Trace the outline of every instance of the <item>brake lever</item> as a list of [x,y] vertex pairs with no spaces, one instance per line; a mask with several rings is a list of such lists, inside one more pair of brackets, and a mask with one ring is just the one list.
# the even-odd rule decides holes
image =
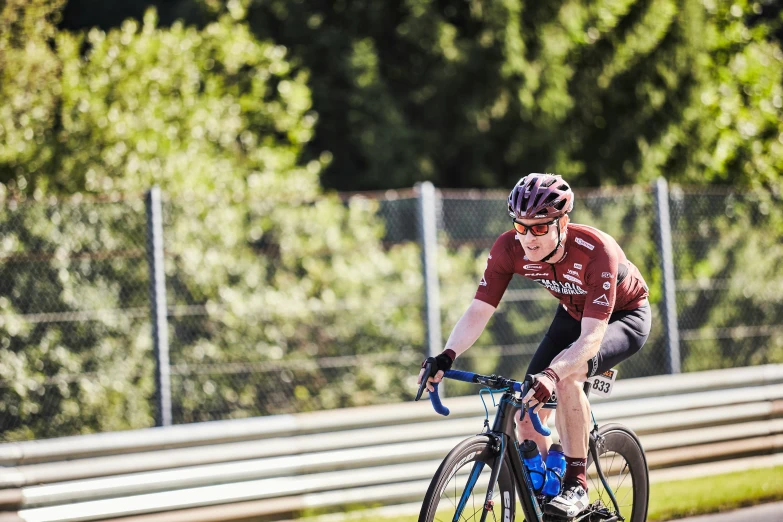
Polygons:
[[428,381],[434,360],[431,361],[429,357],[425,362],[424,370],[425,370],[417,393],[414,400],[416,401],[420,400],[420,399]]
[[[526,404],[522,404],[523,409],[522,416],[523,418],[525,413],[527,413],[534,428],[537,432],[545,436],[551,435],[551,430],[545,425],[541,421],[537,413],[533,412],[535,408],[529,408]],[[532,375],[528,374],[523,381],[522,394],[523,398],[532,387],[533,381]]]

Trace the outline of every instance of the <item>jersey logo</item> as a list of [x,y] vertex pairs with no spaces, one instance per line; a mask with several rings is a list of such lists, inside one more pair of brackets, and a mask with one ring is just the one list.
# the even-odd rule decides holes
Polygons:
[[604,282],[602,286],[604,288],[602,289],[609,290],[611,285],[611,284],[607,281],[608,282]]
[[583,268],[582,264],[578,263],[574,263],[574,268],[581,270]]
[[609,302],[607,298],[606,294],[603,294],[592,302],[595,304],[597,304],[605,306],[609,306]]
[[566,279],[581,285],[582,284],[584,284],[577,278],[567,274],[565,274],[562,276]]
[[492,258],[491,252],[488,256],[488,259],[491,260]]
[[542,285],[549,290],[553,292],[568,295],[585,295],[587,292],[573,283],[561,283],[557,281],[542,279],[536,279],[535,281]]
[[574,276],[579,276],[579,273],[575,270],[568,269],[568,273]]
[[585,247],[592,251],[594,249],[594,245],[591,244],[577,237],[575,240],[576,243]]
[[608,272],[602,272],[601,278],[612,278],[612,274]]
[[488,285],[486,281],[484,276],[483,275],[479,284],[481,286],[488,286]]
[[526,270],[531,270],[535,271],[543,269],[541,265],[531,264],[527,264],[522,267]]

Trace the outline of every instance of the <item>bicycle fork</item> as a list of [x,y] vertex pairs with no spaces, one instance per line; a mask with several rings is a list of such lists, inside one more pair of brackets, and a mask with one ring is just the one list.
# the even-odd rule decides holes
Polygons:
[[485,464],[479,461],[476,461],[468,478],[468,482],[463,490],[463,493],[457,506],[452,522],[457,522],[461,519],[462,513],[467,502],[483,469]]
[[480,522],[485,522],[488,513],[492,511],[494,506],[494,502],[493,498],[495,485],[497,481],[501,467],[502,467],[505,454],[505,448],[504,439],[501,438],[499,451],[497,452],[490,477],[489,485],[485,500]]
[[[492,511],[494,507],[494,500],[493,500],[495,485],[498,479],[500,470],[502,466],[505,453],[505,449],[502,440],[494,439],[495,445],[497,449],[490,476],[488,489],[486,495],[481,517],[480,522],[485,522],[488,513]],[[466,485],[457,506],[452,522],[459,522],[463,511],[484,468],[485,464],[477,460],[473,466]]]

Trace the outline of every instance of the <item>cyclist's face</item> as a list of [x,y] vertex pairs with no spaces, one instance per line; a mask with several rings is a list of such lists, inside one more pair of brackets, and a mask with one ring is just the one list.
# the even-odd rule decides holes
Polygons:
[[[535,262],[540,260],[550,253],[554,249],[557,244],[557,236],[558,232],[556,224],[551,224],[546,234],[540,236],[536,236],[529,230],[523,235],[517,233],[516,236],[520,242],[528,259]],[[540,218],[542,219],[520,220],[516,220],[521,224],[528,226],[553,222],[551,218]],[[567,214],[559,219],[561,234],[564,230],[569,220]]]

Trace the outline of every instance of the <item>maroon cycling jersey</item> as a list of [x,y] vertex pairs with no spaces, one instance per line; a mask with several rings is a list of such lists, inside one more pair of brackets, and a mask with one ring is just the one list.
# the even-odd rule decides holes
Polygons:
[[564,242],[565,255],[558,263],[532,262],[528,260],[514,230],[506,232],[496,240],[488,256],[487,267],[474,297],[497,307],[513,275],[518,274],[540,284],[559,300],[570,315],[578,320],[587,317],[607,320],[614,310],[631,310],[642,306],[649,292],[646,284],[637,267],[632,264],[614,239],[606,233],[592,227],[571,223],[567,227],[567,236]]

